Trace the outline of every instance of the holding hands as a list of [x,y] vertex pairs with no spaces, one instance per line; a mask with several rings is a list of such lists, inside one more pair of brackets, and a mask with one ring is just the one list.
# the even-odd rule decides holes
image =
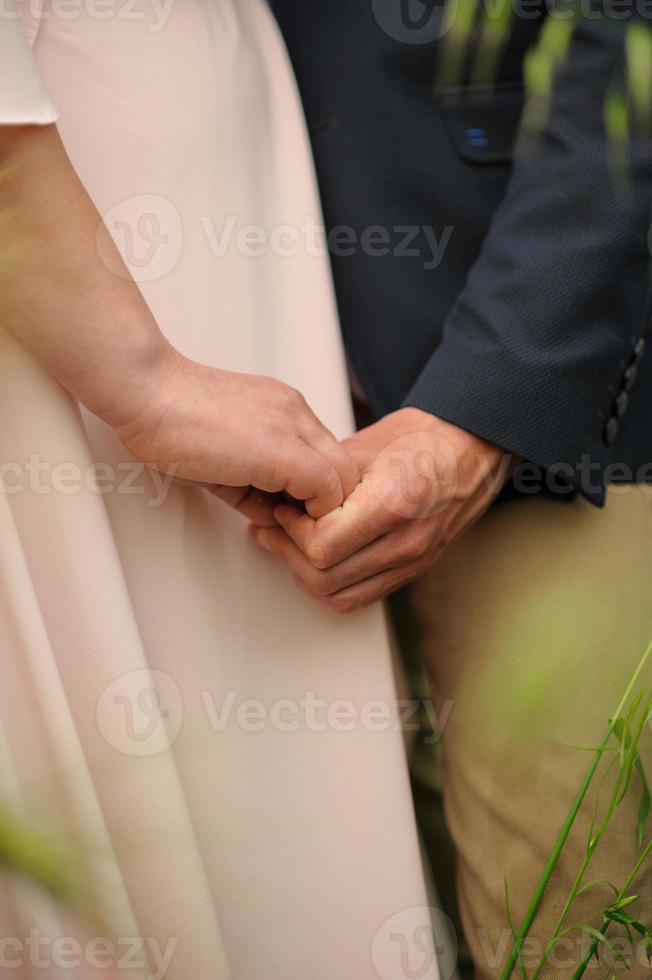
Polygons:
[[353,612],[383,598],[429,570],[451,542],[483,515],[510,473],[510,456],[467,431],[416,408],[402,408],[341,443],[321,424],[298,391],[272,378],[236,373],[194,363],[170,348],[148,397],[135,416],[115,426],[119,438],[134,456],[162,471],[207,488],[252,521],[251,530],[258,543],[286,563],[302,591],[339,613]]
[[501,450],[458,427],[416,408],[404,408],[365,428],[343,443],[359,467],[362,479],[340,507],[318,519],[291,504],[282,504],[273,511],[279,527],[252,526],[252,532],[259,544],[288,564],[300,589],[337,612],[347,613],[365,607],[418,577],[434,564],[450,542],[481,517],[505,482],[510,469],[510,459]]
[[[252,521],[251,530],[258,543],[288,565],[298,586],[311,597],[340,613],[352,612],[383,598],[428,570],[455,538],[482,516],[507,478],[511,460],[501,449],[456,426],[416,408],[404,408],[363,429],[341,444],[318,420],[299,392],[272,378],[220,370],[190,361],[170,348],[149,388],[149,395],[135,416],[115,426],[119,438],[136,457],[160,470],[207,488]],[[287,502],[289,496],[303,505]]]

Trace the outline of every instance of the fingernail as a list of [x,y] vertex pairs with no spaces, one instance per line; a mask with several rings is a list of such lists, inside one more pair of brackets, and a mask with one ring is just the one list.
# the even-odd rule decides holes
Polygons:
[[264,549],[269,552],[273,551],[272,550],[271,541],[269,534],[265,533],[264,531],[260,531],[255,535],[257,543]]

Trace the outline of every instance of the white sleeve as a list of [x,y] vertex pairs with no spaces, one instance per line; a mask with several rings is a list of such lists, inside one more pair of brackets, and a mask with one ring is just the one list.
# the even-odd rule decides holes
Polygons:
[[8,10],[6,4],[0,4],[0,125],[13,124],[52,124],[57,118],[57,112],[48,95],[20,21],[12,12],[10,2]]

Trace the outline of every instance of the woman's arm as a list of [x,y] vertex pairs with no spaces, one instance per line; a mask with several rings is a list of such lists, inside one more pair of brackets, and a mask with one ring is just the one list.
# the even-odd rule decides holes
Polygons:
[[[114,428],[126,447],[141,460],[201,484],[243,488],[243,492],[224,495],[247,514],[247,486],[270,492],[284,491],[305,502],[310,513],[317,517],[340,505],[357,481],[357,471],[348,453],[316,418],[298,392],[273,379],[218,370],[187,360],[166,341],[69,161],[54,125],[0,127],[0,324],[78,400]],[[102,257],[97,245],[98,228],[102,237]]]
[[[70,163],[55,126],[0,127],[0,324],[81,402],[111,425],[118,426],[135,418],[174,366],[175,353],[162,335],[136,284],[132,280],[107,230],[103,233],[102,246],[107,262],[99,255],[97,237],[102,220]],[[121,269],[123,276],[110,270]]]

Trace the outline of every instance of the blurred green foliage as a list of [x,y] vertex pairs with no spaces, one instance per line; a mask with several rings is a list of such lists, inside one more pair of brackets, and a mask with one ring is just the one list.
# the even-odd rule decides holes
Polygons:
[[12,875],[19,876],[36,884],[57,900],[73,906],[76,902],[76,888],[71,869],[73,864],[65,851],[54,839],[31,827],[7,808],[0,804],[0,869]]
[[[446,89],[461,87],[472,42],[475,48],[469,81],[472,86],[491,86],[497,74],[500,58],[509,39],[515,11],[514,0],[448,0],[444,13],[442,58],[436,75],[436,87]],[[604,23],[615,30],[624,31],[626,62],[624,77],[613,81],[613,88],[604,105],[605,131],[609,144],[613,168],[619,174],[627,160],[627,148],[634,130],[649,135],[652,131],[652,29],[649,24],[633,20],[627,22],[602,14]],[[523,131],[531,136],[541,132],[547,120],[555,77],[567,56],[573,33],[581,13],[579,7],[566,5],[563,11],[550,10],[536,42],[525,57],[524,72],[527,101],[523,119]]]

